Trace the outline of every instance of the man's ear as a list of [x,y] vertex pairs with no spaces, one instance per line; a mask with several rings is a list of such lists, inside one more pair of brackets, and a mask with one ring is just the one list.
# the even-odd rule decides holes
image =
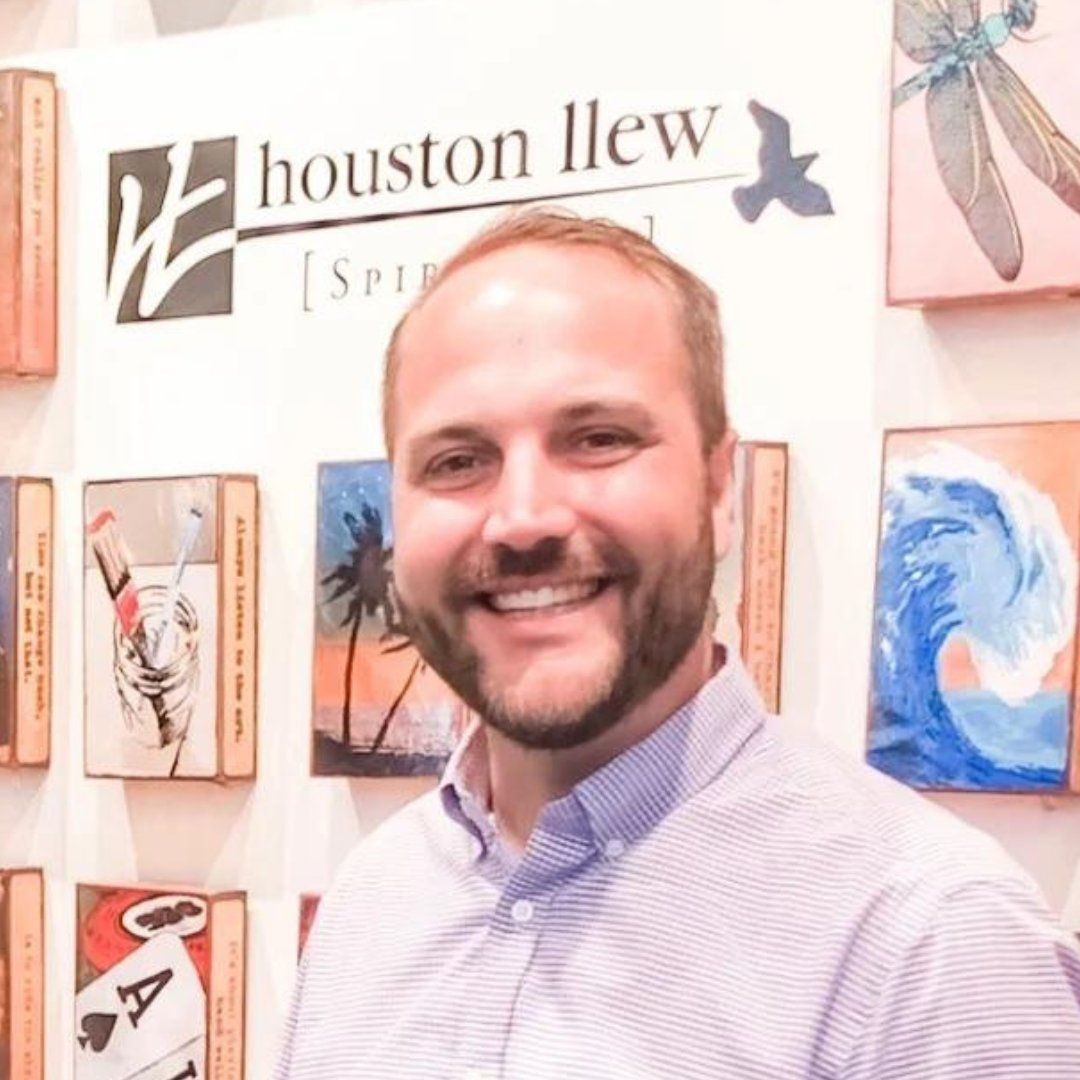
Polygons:
[[709,494],[714,533],[715,555],[718,560],[726,555],[733,537],[736,490],[735,475],[735,456],[738,440],[737,433],[729,428],[709,453],[706,461],[709,484]]

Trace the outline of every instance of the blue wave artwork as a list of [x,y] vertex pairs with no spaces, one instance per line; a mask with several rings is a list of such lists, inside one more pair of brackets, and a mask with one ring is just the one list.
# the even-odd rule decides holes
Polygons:
[[[999,463],[955,443],[941,441],[915,458],[887,457],[876,589],[868,762],[916,788],[1010,791],[1061,790],[1067,782],[1071,700],[1068,689],[1046,687],[1046,677],[1060,653],[1074,641],[1078,560],[1054,500]],[[960,689],[944,685],[940,668],[944,648],[958,636],[964,639],[979,685]]]

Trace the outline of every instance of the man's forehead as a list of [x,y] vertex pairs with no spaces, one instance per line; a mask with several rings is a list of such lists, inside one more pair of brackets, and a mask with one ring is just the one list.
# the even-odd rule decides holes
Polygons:
[[[597,245],[529,242],[502,247],[460,267],[435,286],[398,332],[386,405],[392,453],[405,429],[430,428],[432,417],[425,414],[448,401],[446,395],[520,397],[545,380],[558,368],[566,381],[595,383],[597,392],[607,394],[612,388],[602,372],[629,374],[642,363],[658,365],[684,377],[686,352],[675,288],[634,265],[627,257]],[[511,379],[509,386],[497,387],[490,378]]]
[[527,305],[543,309],[545,301],[553,307],[563,307],[571,300],[583,308],[603,305],[633,309],[644,301],[675,314],[675,296],[666,283],[632,262],[623,254],[595,244],[525,241],[498,248],[454,269],[446,278],[438,281],[405,323],[400,344],[403,352],[429,332],[454,323],[465,302],[472,312],[496,315]]

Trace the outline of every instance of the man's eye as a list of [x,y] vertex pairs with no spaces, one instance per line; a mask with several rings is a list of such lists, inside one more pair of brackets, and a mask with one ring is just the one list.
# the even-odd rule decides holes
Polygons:
[[634,445],[637,440],[630,432],[614,429],[597,429],[581,433],[576,440],[578,446],[588,451],[602,451],[622,448]]
[[438,480],[454,480],[467,476],[478,469],[482,463],[480,455],[474,452],[458,450],[446,453],[434,459],[425,470],[425,474],[428,478]]

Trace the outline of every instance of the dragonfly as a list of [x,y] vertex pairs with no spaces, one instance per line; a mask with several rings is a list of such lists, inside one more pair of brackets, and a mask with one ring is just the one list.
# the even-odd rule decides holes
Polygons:
[[1024,164],[1072,209],[1080,214],[1080,151],[1060,130],[1030,90],[996,51],[1013,37],[1034,27],[1037,0],[1010,0],[1008,7],[981,19],[979,0],[896,0],[895,39],[907,56],[924,67],[894,90],[893,104],[896,108],[925,90],[930,137],[937,166],[948,193],[961,211],[978,245],[1004,281],[1014,281],[1023,264],[1023,246],[1019,225],[991,148],[978,90],[982,90],[1011,146]]

